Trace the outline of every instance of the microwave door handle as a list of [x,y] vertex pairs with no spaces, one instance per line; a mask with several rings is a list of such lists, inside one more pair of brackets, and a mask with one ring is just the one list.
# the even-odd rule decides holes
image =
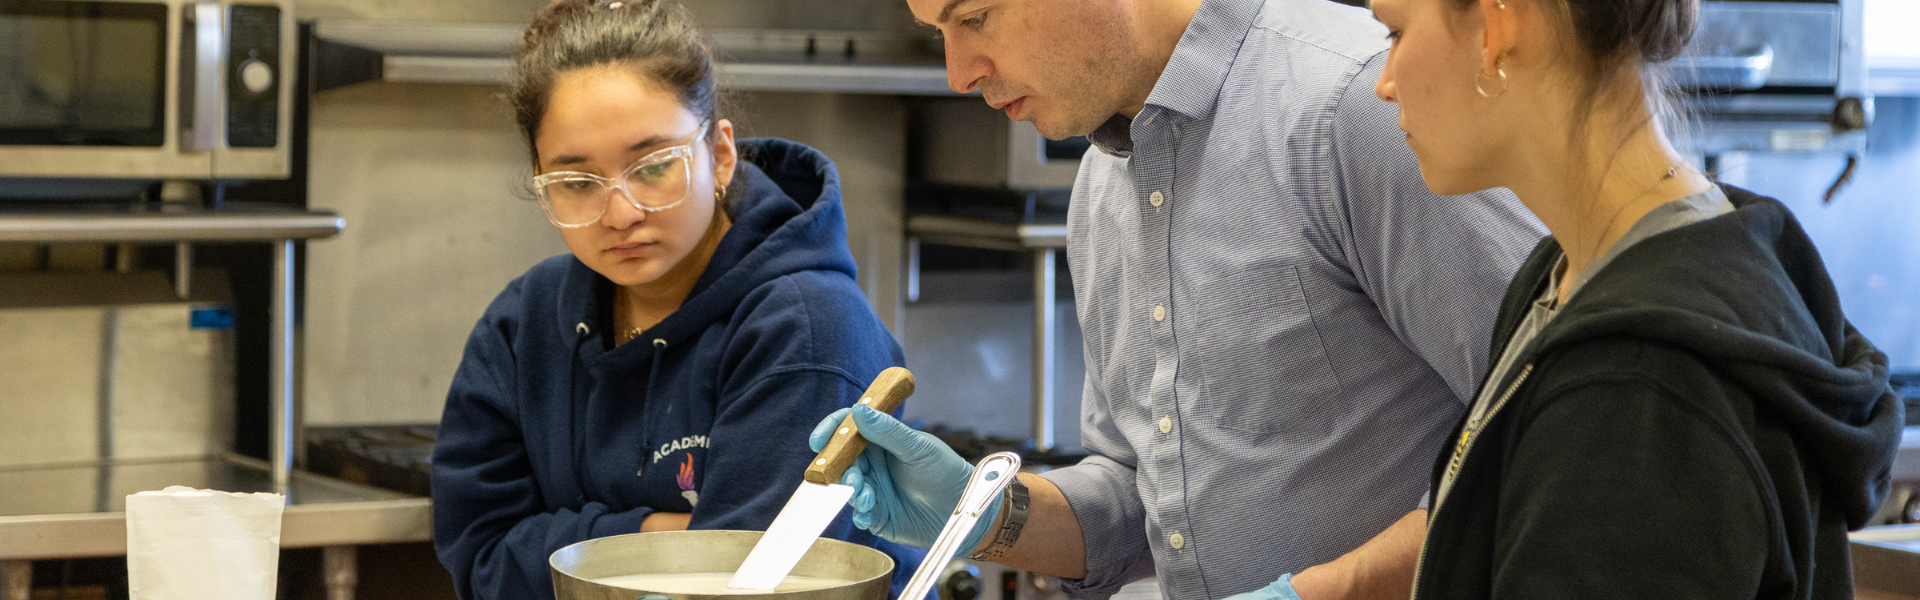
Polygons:
[[1762,45],[1756,50],[1741,55],[1725,56],[1684,56],[1671,61],[1671,71],[1676,81],[1684,87],[1692,89],[1713,89],[1739,91],[1750,91],[1764,86],[1769,76],[1775,53],[1770,46]]
[[215,150],[219,143],[224,124],[221,109],[224,103],[224,92],[221,79],[225,58],[223,6],[216,2],[202,2],[189,5],[194,9],[195,25],[194,105],[193,110],[194,125],[191,143],[193,151],[204,152]]

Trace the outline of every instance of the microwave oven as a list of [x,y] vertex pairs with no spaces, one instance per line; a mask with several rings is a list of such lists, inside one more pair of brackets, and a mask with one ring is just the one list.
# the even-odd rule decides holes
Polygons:
[[0,0],[0,177],[158,179],[283,179],[290,168],[290,127],[297,55],[291,0]]

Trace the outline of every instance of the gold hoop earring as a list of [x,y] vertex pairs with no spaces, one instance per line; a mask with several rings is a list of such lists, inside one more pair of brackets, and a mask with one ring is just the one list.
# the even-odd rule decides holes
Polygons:
[[1496,1],[1496,9],[1506,9],[1507,5],[1502,1]]
[[721,187],[716,189],[715,194],[716,202],[719,203],[724,204],[727,195],[725,187]]
[[1489,79],[1483,73],[1476,69],[1475,76],[1475,89],[1482,97],[1492,99],[1503,95],[1509,85],[1508,76],[1499,65],[1503,57],[1496,57],[1495,62],[1495,71],[1498,83],[1498,90],[1490,93],[1485,82]]

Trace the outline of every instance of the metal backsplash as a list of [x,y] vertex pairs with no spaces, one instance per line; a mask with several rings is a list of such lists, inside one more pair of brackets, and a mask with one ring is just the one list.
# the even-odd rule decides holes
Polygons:
[[[105,459],[128,461],[221,454],[229,450],[233,437],[233,384],[234,346],[231,328],[194,312],[219,305],[199,300],[112,305],[0,307],[0,364],[0,428],[0,469],[93,461]],[[62,275],[0,275],[0,285],[8,286],[7,298],[25,296],[22,286],[75,287]],[[161,273],[114,276],[133,288],[154,288],[164,295],[170,287]],[[38,297],[72,296],[50,288]],[[102,281],[97,279],[82,283],[90,288]]]

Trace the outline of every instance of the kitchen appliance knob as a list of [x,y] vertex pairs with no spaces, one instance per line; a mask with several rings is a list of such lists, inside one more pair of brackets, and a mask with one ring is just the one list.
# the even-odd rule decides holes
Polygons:
[[1858,97],[1844,97],[1837,101],[1831,117],[1831,125],[1836,131],[1841,132],[1860,130],[1867,128],[1867,119],[1864,101]]
[[272,85],[274,76],[272,68],[265,63],[257,59],[249,59],[240,66],[240,79],[243,86],[247,91],[256,94],[266,92]]
[[946,575],[942,577],[937,588],[940,600],[977,600],[980,594],[980,585],[977,568],[960,561],[956,561],[949,565]]

